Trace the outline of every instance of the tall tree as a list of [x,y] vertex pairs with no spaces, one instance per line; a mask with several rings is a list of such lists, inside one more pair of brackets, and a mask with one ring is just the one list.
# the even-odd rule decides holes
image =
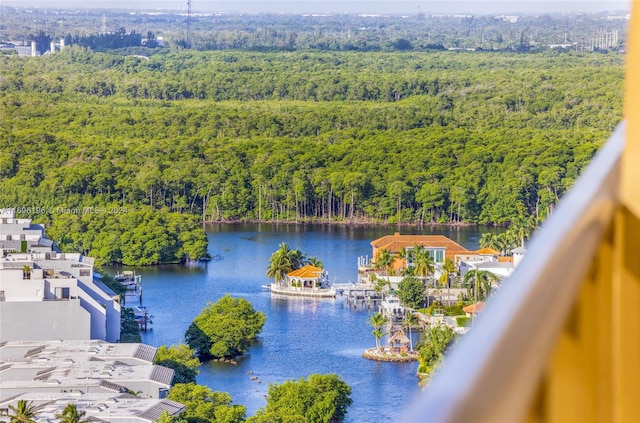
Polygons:
[[447,287],[447,296],[449,302],[450,300],[450,294],[451,278],[455,276],[458,272],[455,265],[451,259],[447,258],[443,264],[441,268],[442,272],[440,276],[438,281],[440,285]]
[[60,423],[87,423],[90,421],[85,419],[84,418],[87,412],[78,410],[76,404],[68,404],[64,409],[61,414],[56,414],[56,418],[58,418]]
[[446,325],[432,326],[419,343],[418,348],[418,360],[419,362],[418,373],[431,374],[443,359],[446,351],[455,339],[456,335],[452,328]]
[[185,334],[185,341],[198,357],[207,358],[218,358],[235,356],[244,352],[249,347],[250,343],[261,331],[266,319],[265,314],[254,309],[250,302],[242,298],[234,298],[227,294],[214,303],[209,303],[193,321]]
[[280,244],[279,249],[272,253],[267,271],[267,276],[274,279],[275,283],[277,284],[281,282],[285,279],[287,274],[293,270],[293,264],[291,261],[291,251],[287,244],[283,242]]
[[184,344],[178,344],[168,347],[165,345],[159,347],[154,358],[154,364],[164,366],[174,370],[174,377],[171,385],[181,383],[196,383],[196,377],[199,373],[198,368],[201,364],[200,360],[195,356],[195,351]]
[[255,415],[247,419],[247,423],[304,422],[313,423],[338,423],[343,422],[347,415],[348,407],[352,404],[351,393],[351,387],[344,382],[337,374],[311,374],[306,379],[302,378],[297,381],[290,380],[280,384],[273,384],[269,386],[266,406],[258,411]]
[[387,325],[388,320],[382,313],[378,312],[371,316],[370,320],[369,320],[374,329],[373,329],[372,333],[376,340],[376,347],[379,351],[381,346],[380,343],[380,339],[386,334],[384,331],[384,325]]
[[464,273],[464,282],[467,286],[467,296],[477,302],[486,300],[489,296],[494,288],[498,285],[500,278],[494,273],[484,270],[478,270],[474,269]]
[[398,285],[398,296],[403,305],[408,308],[417,309],[423,304],[425,295],[425,287],[424,283],[413,276],[409,276],[403,278]]
[[245,419],[246,411],[246,407],[239,405],[234,405],[231,397],[228,393],[213,391],[208,387],[191,383],[185,384],[178,384],[172,387],[167,397],[168,399],[182,403],[186,406],[186,410],[178,417],[177,421],[219,423],[242,423]]
[[8,407],[10,411],[10,423],[35,423],[37,415],[36,410],[36,406],[32,402],[24,400],[19,400],[16,405],[17,406],[9,405]]
[[429,298],[430,298],[428,286],[428,277],[434,273],[435,264],[428,250],[421,246],[417,245],[413,247],[413,260],[415,276],[421,277],[426,286],[427,308],[429,305]]

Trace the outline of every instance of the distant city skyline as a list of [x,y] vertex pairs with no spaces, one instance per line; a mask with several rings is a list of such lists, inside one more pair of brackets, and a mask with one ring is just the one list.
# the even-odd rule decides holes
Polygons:
[[[373,14],[414,14],[418,12],[428,14],[450,13],[455,14],[537,14],[571,12],[580,12],[629,11],[631,6],[631,1],[607,0],[603,1],[587,0],[566,0],[562,1],[546,0],[531,0],[519,1],[497,0],[492,1],[478,0],[430,1],[399,1],[353,0],[348,1],[286,0],[217,1],[191,0],[193,13],[202,12],[279,13],[350,13]],[[98,0],[89,2],[76,0],[0,0],[0,5],[19,7],[99,9],[119,9],[187,11],[187,0],[139,0],[135,2],[128,0]]]

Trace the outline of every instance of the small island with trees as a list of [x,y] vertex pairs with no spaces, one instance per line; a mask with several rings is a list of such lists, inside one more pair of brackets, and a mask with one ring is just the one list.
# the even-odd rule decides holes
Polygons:
[[268,268],[266,272],[267,276],[275,280],[269,286],[271,293],[276,295],[317,298],[331,298],[335,297],[335,291],[332,287],[328,278],[328,274],[324,268],[322,262],[315,257],[308,257],[298,249],[291,249],[284,241],[275,252],[271,255]]

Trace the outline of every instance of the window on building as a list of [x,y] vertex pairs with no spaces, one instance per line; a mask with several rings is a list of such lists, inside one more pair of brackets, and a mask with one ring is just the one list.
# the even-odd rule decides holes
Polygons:
[[58,299],[69,299],[70,297],[70,288],[68,287],[56,287],[55,290],[55,298]]
[[435,262],[440,263],[444,263],[444,250],[436,250]]
[[81,269],[79,270],[79,274],[82,278],[82,276],[91,276],[91,274],[90,269]]

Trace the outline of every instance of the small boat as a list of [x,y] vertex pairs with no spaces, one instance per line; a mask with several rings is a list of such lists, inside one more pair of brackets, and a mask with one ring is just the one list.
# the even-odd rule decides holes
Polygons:
[[405,314],[405,308],[401,305],[400,300],[396,295],[389,295],[380,302],[379,308],[382,314],[389,318],[397,320],[403,318]]
[[134,313],[135,319],[138,321],[142,320],[147,319],[147,322],[152,323],[151,319],[153,319],[155,315],[150,314],[147,309],[146,306],[134,306],[136,307],[132,307],[132,309]]

